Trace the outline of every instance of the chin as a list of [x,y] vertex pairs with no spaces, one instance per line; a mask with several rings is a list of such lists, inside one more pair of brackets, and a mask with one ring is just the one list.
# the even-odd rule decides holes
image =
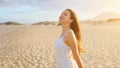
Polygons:
[[60,23],[63,24],[65,23],[65,20],[59,20]]
[[60,24],[63,24],[62,20],[61,22],[60,20]]
[[59,20],[59,22],[64,22],[64,20]]

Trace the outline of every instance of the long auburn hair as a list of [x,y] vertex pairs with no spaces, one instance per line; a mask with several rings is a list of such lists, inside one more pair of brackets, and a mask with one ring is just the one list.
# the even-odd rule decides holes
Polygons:
[[80,23],[74,11],[70,9],[65,9],[68,10],[70,12],[70,16],[72,16],[69,18],[73,19],[73,21],[70,25],[70,27],[73,31],[75,34],[77,41],[77,43],[78,47],[77,45],[78,51],[78,52],[80,55],[82,51],[83,53],[82,42],[81,34],[80,27]]

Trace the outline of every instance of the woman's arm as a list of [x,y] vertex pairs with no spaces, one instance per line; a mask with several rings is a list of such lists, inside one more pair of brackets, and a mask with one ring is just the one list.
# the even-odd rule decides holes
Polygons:
[[81,62],[80,57],[78,53],[77,42],[74,32],[71,31],[67,36],[67,40],[68,44],[70,47],[72,51],[73,56],[79,68],[83,68]]

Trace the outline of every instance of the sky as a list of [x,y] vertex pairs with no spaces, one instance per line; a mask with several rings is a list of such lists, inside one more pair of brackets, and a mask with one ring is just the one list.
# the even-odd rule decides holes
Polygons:
[[26,23],[33,23],[43,21],[58,21],[60,15],[62,11],[63,11],[67,8],[69,8],[73,10],[77,15],[80,20],[84,20],[89,19],[96,16],[101,13],[107,11],[120,13],[120,0],[0,0],[0,22],[15,21],[15,22]]

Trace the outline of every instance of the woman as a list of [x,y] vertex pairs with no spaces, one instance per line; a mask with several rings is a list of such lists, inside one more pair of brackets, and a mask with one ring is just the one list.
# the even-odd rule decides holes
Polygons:
[[79,22],[74,12],[70,9],[65,9],[62,13],[59,18],[60,23],[62,26],[62,33],[60,37],[55,41],[56,60],[57,68],[83,68],[81,62],[80,56],[79,56],[82,51],[81,42],[81,38],[80,27]]

